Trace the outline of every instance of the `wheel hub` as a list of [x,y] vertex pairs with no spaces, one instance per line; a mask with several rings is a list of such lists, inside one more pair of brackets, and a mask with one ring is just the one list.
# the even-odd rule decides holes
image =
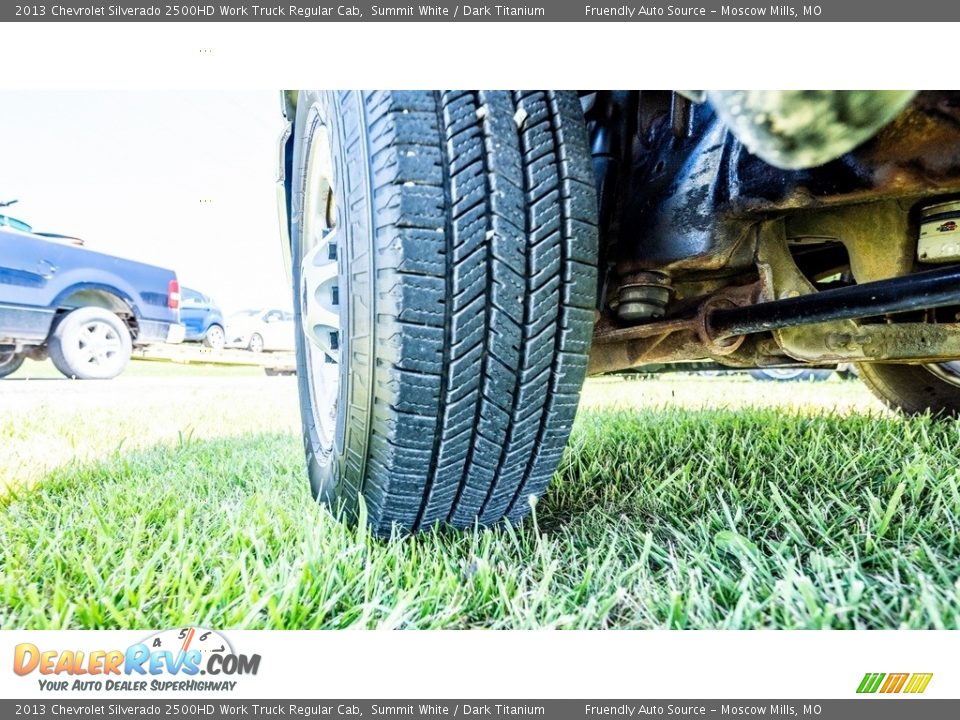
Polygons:
[[316,128],[310,148],[305,189],[305,202],[301,244],[303,251],[300,267],[301,332],[304,336],[311,404],[322,453],[330,456],[337,430],[337,414],[340,383],[341,350],[340,346],[341,310],[339,291],[338,232],[333,177],[332,152],[327,128],[321,125]]
[[110,368],[123,361],[123,344],[120,336],[113,327],[106,323],[99,321],[91,321],[82,327],[78,340],[78,348],[81,361],[102,368]]

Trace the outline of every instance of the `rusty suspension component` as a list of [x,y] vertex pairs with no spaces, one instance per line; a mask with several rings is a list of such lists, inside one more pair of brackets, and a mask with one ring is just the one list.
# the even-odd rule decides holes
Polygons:
[[732,308],[719,308],[712,311],[706,319],[709,334],[715,341],[789,327],[841,320],[852,320],[960,304],[960,266],[951,266],[900,277],[822,291],[797,297],[761,303],[752,306]]
[[[704,301],[692,315],[617,329],[599,329],[595,337],[590,371],[594,373],[646,363],[724,357],[736,352],[748,336],[785,328],[883,316],[960,304],[960,265],[905,276],[817,292],[802,296],[757,303],[758,284],[721,291]],[[862,344],[884,345],[872,336],[899,332],[901,336],[916,335],[917,348],[903,348],[903,360],[923,359],[925,351],[934,357],[945,353],[945,326],[912,323],[903,325],[865,326]],[[858,347],[853,337],[849,348],[836,347],[836,359],[873,355],[882,360],[890,351]]]

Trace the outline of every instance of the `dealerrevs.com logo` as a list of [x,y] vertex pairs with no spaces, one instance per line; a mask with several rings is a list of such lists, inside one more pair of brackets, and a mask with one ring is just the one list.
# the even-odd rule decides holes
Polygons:
[[221,633],[197,627],[186,627],[163,631],[123,650],[105,650],[47,649],[27,642],[15,646],[13,669],[18,676],[37,674],[40,689],[47,691],[105,691],[128,692],[157,691],[233,691],[237,684],[236,676],[257,675],[262,656],[236,653],[228,640]]

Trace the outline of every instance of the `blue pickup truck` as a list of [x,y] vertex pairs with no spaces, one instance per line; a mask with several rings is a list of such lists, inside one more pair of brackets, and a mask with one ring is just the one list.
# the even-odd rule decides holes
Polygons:
[[28,224],[0,214],[0,378],[13,373],[27,357],[37,359],[50,358],[59,371],[68,377],[80,379],[110,379],[120,374],[129,362],[133,347],[165,342],[182,342],[185,331],[180,322],[180,287],[174,271],[91,251],[77,238],[35,232]]

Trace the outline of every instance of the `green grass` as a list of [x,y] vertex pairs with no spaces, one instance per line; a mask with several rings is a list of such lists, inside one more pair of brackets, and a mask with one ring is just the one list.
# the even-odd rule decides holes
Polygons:
[[[960,622],[960,425],[876,413],[858,384],[832,382],[817,387],[715,380],[592,384],[552,490],[521,527],[459,533],[439,531],[382,542],[339,523],[311,500],[305,483],[291,382],[275,383],[271,410],[255,419],[260,391],[235,398],[237,421],[203,437],[189,433],[155,438],[151,447],[135,448],[100,442],[95,460],[69,461],[9,495],[0,520],[0,628],[156,628],[194,623],[221,628],[341,628],[346,627],[493,628],[956,628]],[[732,397],[748,410],[693,410],[683,404],[712,395],[714,406]],[[765,407],[778,397],[808,399],[807,408]],[[113,421],[131,410],[111,409]]]

